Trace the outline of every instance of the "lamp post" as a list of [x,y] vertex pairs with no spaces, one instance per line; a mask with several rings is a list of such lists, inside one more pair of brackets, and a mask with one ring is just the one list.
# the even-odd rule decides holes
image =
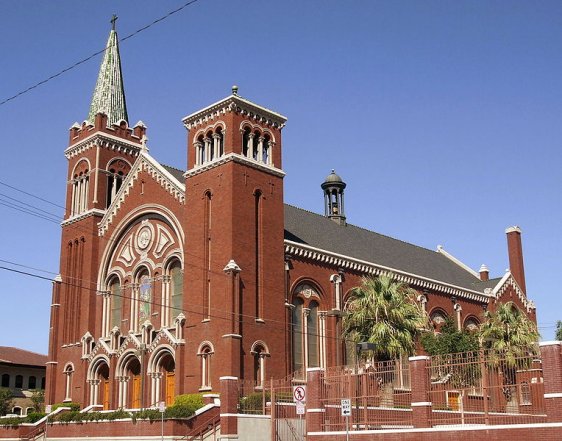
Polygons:
[[356,426],[358,429],[359,423],[359,364],[359,359],[362,352],[369,351],[373,351],[376,349],[376,345],[371,342],[360,342],[356,344],[356,393],[355,408],[356,406],[356,419],[357,423]]

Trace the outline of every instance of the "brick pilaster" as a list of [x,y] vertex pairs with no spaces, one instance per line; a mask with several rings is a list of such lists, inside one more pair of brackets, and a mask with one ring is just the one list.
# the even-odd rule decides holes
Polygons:
[[238,440],[237,421],[239,390],[238,377],[229,376],[220,377],[220,414],[221,434],[218,440]]
[[307,371],[306,407],[306,424],[307,432],[317,432],[321,431],[323,419],[323,414],[325,410],[321,399],[322,397],[322,375],[325,369],[321,368],[309,368]]
[[558,341],[540,342],[540,349],[543,367],[544,389],[544,395],[547,418],[547,422],[562,422],[562,342]]
[[419,428],[431,427],[431,421],[432,405],[429,394],[430,388],[430,382],[428,368],[430,361],[430,357],[426,356],[409,357],[412,396],[411,394],[412,418],[414,427]]

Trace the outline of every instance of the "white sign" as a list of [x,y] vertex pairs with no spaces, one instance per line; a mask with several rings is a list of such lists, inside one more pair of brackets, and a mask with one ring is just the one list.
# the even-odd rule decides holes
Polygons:
[[296,403],[305,403],[306,401],[306,386],[293,386],[293,401]]
[[45,407],[45,411],[48,415],[49,414],[52,412],[52,407],[49,403],[49,405],[46,405]]
[[304,415],[305,413],[305,405],[301,402],[297,402],[296,405],[296,414],[299,415]]
[[341,415],[346,417],[351,415],[351,400],[349,399],[342,399],[341,402]]
[[162,402],[159,402],[159,411],[163,413],[164,413],[166,408],[165,406],[165,402],[164,401],[160,401]]

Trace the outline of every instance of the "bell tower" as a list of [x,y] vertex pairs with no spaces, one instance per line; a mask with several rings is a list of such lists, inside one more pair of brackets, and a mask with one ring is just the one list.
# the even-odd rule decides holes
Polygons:
[[49,347],[47,404],[72,398],[85,402],[85,397],[70,397],[64,378],[72,375],[77,384],[85,383],[85,372],[80,368],[81,354],[80,341],[85,334],[100,335],[101,321],[97,312],[101,307],[101,299],[96,290],[98,271],[99,253],[103,247],[98,236],[98,225],[119,190],[120,186],[145,144],[146,126],[141,122],[129,129],[115,20],[114,15],[87,119],[81,124],[75,123],[70,129],[69,144],[64,153],[68,161],[65,216],[62,227],[60,274],[54,282]]
[[186,235],[185,256],[186,280],[190,281],[189,291],[185,293],[194,312],[187,317],[194,347],[186,352],[198,353],[202,344],[206,341],[213,349],[213,369],[209,385],[203,377],[194,379],[193,387],[203,390],[217,384],[219,376],[232,376],[251,379],[255,370],[253,350],[257,341],[267,353],[266,378],[285,375],[283,357],[285,345],[284,333],[277,328],[285,319],[284,293],[284,230],[282,153],[281,131],[286,121],[285,117],[241,97],[235,85],[229,96],[184,118],[183,122],[188,131],[188,166],[186,174],[186,213],[184,230],[190,232]]

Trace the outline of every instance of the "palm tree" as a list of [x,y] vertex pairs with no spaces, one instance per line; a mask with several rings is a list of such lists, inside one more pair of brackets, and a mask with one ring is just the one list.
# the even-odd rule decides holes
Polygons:
[[354,342],[369,342],[375,344],[374,357],[380,361],[394,360],[403,355],[413,355],[415,348],[416,338],[421,329],[425,327],[427,320],[426,315],[415,301],[416,292],[406,284],[393,279],[392,275],[382,275],[378,277],[363,277],[361,286],[353,288],[345,306],[346,314],[343,319],[343,333],[344,339]]
[[487,311],[484,315],[485,320],[480,327],[479,337],[484,349],[491,349],[490,358],[491,363],[499,369],[503,378],[503,392],[508,403],[514,399],[514,386],[516,382],[516,370],[530,367],[531,360],[530,356],[538,354],[537,343],[540,337],[536,324],[529,319],[512,301],[499,305],[494,312]]

